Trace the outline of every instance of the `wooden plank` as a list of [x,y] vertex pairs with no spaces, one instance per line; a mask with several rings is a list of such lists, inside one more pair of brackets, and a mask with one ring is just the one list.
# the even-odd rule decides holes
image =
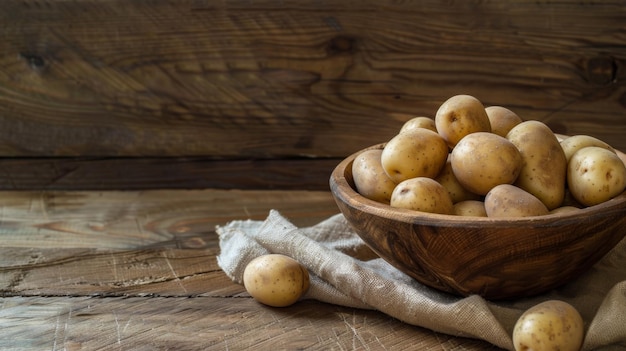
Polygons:
[[160,189],[270,189],[293,190],[328,190],[328,180],[333,169],[341,159],[313,159],[307,158],[291,159],[237,160],[220,160],[196,157],[186,158],[171,157],[167,158],[51,158],[0,158],[0,190],[117,190]]
[[498,350],[490,344],[475,340],[455,337],[408,325],[379,312],[346,308],[314,301],[304,301],[287,308],[269,308],[252,300],[242,286],[234,283],[219,269],[215,258],[219,250],[214,226],[235,219],[264,219],[270,208],[276,208],[299,226],[312,225],[336,213],[337,209],[328,192],[292,191],[237,191],[215,190],[185,191],[162,190],[139,192],[0,192],[0,347],[4,350],[138,350],[309,349],[313,350],[364,349]]
[[284,350],[304,349],[311,350],[374,350],[378,349],[391,350],[425,349],[432,350],[500,350],[492,345],[476,340],[454,337],[411,326],[374,311],[357,310],[309,301],[300,303],[284,309],[267,308],[248,298],[167,298],[145,297],[141,298],[41,297],[0,298],[0,348],[7,350],[158,350],[267,350],[271,349]]
[[[280,211],[297,225],[312,225],[339,212],[329,191],[269,191],[218,190],[202,190],[176,190],[88,192],[77,191],[55,192],[21,191],[17,192],[7,191],[0,192],[0,247],[13,248],[54,248],[107,249],[139,249],[155,247],[189,247],[188,241],[215,241],[215,226],[239,219],[264,220],[271,208]],[[203,247],[202,243],[195,246]]]
[[0,294],[4,296],[82,296],[157,295],[161,296],[234,295],[242,292],[241,287],[232,284],[218,267],[215,258],[219,250],[215,227],[233,220],[246,219],[263,220],[271,209],[277,209],[299,226],[313,225],[337,213],[338,209],[329,192],[212,190],[182,191],[160,190],[140,192],[0,192]]
[[440,103],[456,93],[474,94],[486,104],[507,105],[526,119],[543,120],[561,134],[592,134],[625,151],[626,49],[623,43],[626,10],[620,0],[586,3],[570,0],[556,3],[531,1],[477,2],[404,1],[400,2],[311,0],[265,1],[205,1],[201,0],[153,1],[90,0],[75,2],[60,1],[9,0],[0,2],[0,131],[0,157],[88,156],[212,156],[257,158],[306,156],[317,157],[342,157],[362,147],[389,139],[406,119],[414,115],[433,115]]
[[241,286],[233,284],[218,266],[215,257],[218,251],[216,243],[212,243],[209,249],[204,250],[194,249],[179,250],[173,249],[156,249],[116,251],[77,249],[58,249],[0,248],[2,266],[0,270],[0,296],[151,296],[174,297],[213,296],[236,296],[245,292]]

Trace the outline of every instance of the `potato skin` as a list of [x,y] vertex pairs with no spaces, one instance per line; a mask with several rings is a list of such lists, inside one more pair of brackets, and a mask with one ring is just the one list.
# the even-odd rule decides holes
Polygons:
[[268,254],[257,257],[250,261],[244,270],[243,277],[244,286],[249,294],[257,301],[266,305],[277,307],[283,307],[291,305],[296,302],[308,289],[310,285],[310,279],[308,271],[298,262],[290,257],[279,254]]
[[575,212],[580,211],[580,209],[579,207],[571,206],[567,205],[569,206],[564,206],[558,207],[554,209],[549,212],[551,214],[567,214]]
[[574,199],[585,206],[592,206],[604,202],[621,193],[626,189],[626,167],[621,159],[613,152],[602,147],[592,146],[581,148],[573,154],[568,164],[567,181],[568,187],[571,194]]
[[393,190],[396,185],[389,177],[382,167],[381,159],[382,149],[372,149],[361,152],[354,160],[352,166],[352,173],[357,192],[366,198],[383,203],[389,204]]
[[574,153],[582,148],[589,146],[596,146],[604,148],[613,152],[616,152],[610,145],[603,141],[594,137],[587,135],[574,135],[564,139],[560,142],[561,146],[564,151],[566,159],[568,163]]
[[390,140],[386,144],[381,155],[381,162],[383,168],[387,174],[395,183],[399,183],[404,180],[417,177],[426,177],[433,178],[438,174],[445,164],[448,154],[448,146],[440,135],[432,131],[425,128],[417,128],[412,130],[397,134]]
[[476,194],[485,195],[494,187],[500,184],[510,184],[516,181],[522,167],[522,158],[516,147],[505,138],[495,134],[486,132],[476,132],[466,136],[455,146],[450,155],[451,166],[455,176],[465,189]]
[[442,104],[437,111],[435,117],[435,122],[437,131],[446,141],[451,149],[466,135],[476,132],[491,132],[491,126],[484,105],[476,98],[470,95],[456,95],[451,97]]
[[392,194],[390,204],[392,207],[409,209],[424,212],[444,214],[452,214],[453,204],[447,191],[444,187],[433,179],[425,177],[418,177],[405,180],[397,185]]
[[443,168],[439,174],[434,179],[446,188],[453,202],[456,203],[467,200],[477,200],[481,198],[481,196],[477,194],[471,192],[464,187],[458,180],[454,174],[451,163],[450,156],[449,156]]
[[579,313],[574,307],[567,303],[559,300],[549,300],[531,307],[522,314],[515,324],[512,337],[515,351],[542,350],[578,351],[581,348],[584,336],[584,325],[583,320]]
[[502,106],[490,106],[485,108],[487,114],[490,121],[491,129],[492,133],[505,137],[512,128],[524,121],[514,112],[509,109]]
[[485,209],[488,217],[520,217],[539,216],[548,214],[549,210],[538,198],[524,190],[513,185],[507,184],[503,184],[495,187],[485,196]]
[[400,130],[399,134],[400,133],[414,129],[419,128],[425,128],[437,132],[437,131],[434,119],[428,117],[422,116],[417,116],[419,117],[414,117],[404,123]]
[[453,215],[464,216],[487,217],[487,215],[484,202],[476,200],[467,200],[458,202],[453,205]]
[[523,166],[518,178],[514,184],[532,194],[542,201],[549,210],[559,207],[563,202],[565,194],[566,183],[567,161],[563,150],[556,136],[548,126],[539,121],[532,120],[523,122],[511,129],[506,138],[518,148],[523,160]]

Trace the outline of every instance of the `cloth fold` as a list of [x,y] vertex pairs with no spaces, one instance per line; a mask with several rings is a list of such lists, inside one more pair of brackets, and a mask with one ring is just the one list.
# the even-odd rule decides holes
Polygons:
[[574,281],[554,291],[535,297],[503,302],[486,300],[479,296],[459,297],[430,288],[416,281],[398,270],[376,255],[356,234],[341,214],[335,215],[313,226],[298,228],[277,211],[271,210],[265,221],[237,220],[216,228],[219,238],[220,252],[217,258],[219,266],[234,282],[242,284],[244,267],[255,257],[270,253],[284,254],[297,260],[308,269],[311,277],[311,287],[303,298],[344,306],[365,309],[375,309],[407,323],[452,335],[481,339],[505,349],[513,350],[512,333],[514,324],[523,311],[535,304],[550,299],[558,299],[569,302],[578,309],[586,323],[586,335],[582,350],[611,349],[618,347],[626,349],[626,238],[589,271]]

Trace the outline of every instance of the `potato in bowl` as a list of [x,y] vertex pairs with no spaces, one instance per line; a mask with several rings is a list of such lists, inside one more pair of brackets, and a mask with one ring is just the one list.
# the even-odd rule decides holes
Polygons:
[[[437,289],[461,295],[477,294],[489,299],[506,299],[539,294],[568,282],[593,265],[626,236],[626,155],[603,142],[587,136],[570,137],[553,133],[548,126],[538,121],[525,121],[520,118],[512,119],[510,109],[505,113],[481,113],[478,99],[465,95],[450,98],[455,104],[444,103],[435,116],[436,131],[400,130],[398,135],[389,141],[359,151],[340,162],[330,176],[330,189],[340,210],[364,241],[383,259],[420,282]],[[377,163],[379,181],[386,183],[384,200],[363,191],[362,169],[375,168],[371,165],[354,167],[357,156],[375,150],[380,157],[371,159]],[[506,116],[506,128],[490,131],[487,124],[498,125],[498,116]],[[455,111],[449,106],[457,106],[468,111]]]
[[[356,191],[352,174],[352,163],[360,151],[341,161],[330,176],[330,188],[338,207],[355,231],[379,256],[398,269],[422,283],[436,289],[464,296],[477,294],[489,299],[507,299],[540,294],[570,281],[592,266],[626,236],[626,191],[605,202],[573,211],[560,212],[539,216],[502,218],[471,217],[423,212],[400,208],[366,198]],[[381,149],[385,144],[378,144],[367,149]],[[617,151],[622,160],[626,160],[626,155]]]

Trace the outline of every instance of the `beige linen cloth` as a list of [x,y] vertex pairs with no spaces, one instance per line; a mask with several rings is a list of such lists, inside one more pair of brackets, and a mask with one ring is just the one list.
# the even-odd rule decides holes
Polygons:
[[557,299],[567,301],[577,308],[585,321],[586,334],[582,350],[626,350],[626,238],[590,270],[571,283],[543,295],[511,301],[488,301],[478,296],[460,297],[438,291],[421,284],[399,271],[375,255],[353,231],[343,216],[338,214],[310,227],[298,228],[276,211],[272,209],[265,221],[239,220],[217,227],[221,251],[217,258],[221,268],[235,282],[242,284],[243,270],[249,261],[262,254],[273,253],[285,254],[301,262],[311,273],[311,287],[303,299],[313,299],[332,304],[365,309],[375,309],[406,323],[453,335],[481,339],[505,349],[513,350],[511,335],[515,322],[525,309],[544,300]]

